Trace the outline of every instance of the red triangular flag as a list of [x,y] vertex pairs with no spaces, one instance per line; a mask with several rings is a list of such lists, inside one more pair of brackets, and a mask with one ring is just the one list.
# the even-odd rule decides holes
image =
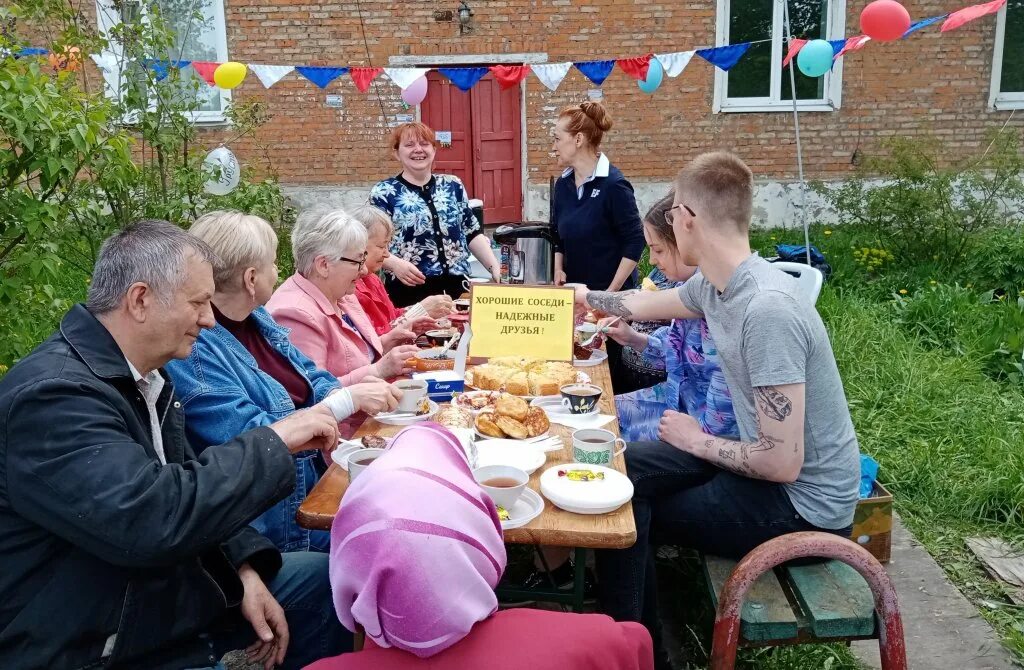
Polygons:
[[367,92],[374,78],[383,72],[383,68],[377,67],[352,67],[349,72],[352,79],[358,90],[362,93]]
[[648,54],[644,56],[617,60],[616,62],[621,69],[636,80],[642,81],[646,80],[650,60],[654,54]]
[[972,6],[959,10],[950,14],[941,27],[941,32],[946,32],[957,28],[971,21],[986,15],[998,12],[1002,6],[1006,4],[1006,0],[993,0],[990,2]]
[[508,89],[516,86],[526,78],[531,70],[529,65],[516,65],[512,66],[500,65],[497,65],[488,67],[498,81],[502,90]]
[[192,61],[191,64],[192,68],[211,86],[215,86],[214,73],[221,63],[216,62],[198,61]]
[[845,44],[838,54],[835,55],[834,60],[842,57],[845,53],[855,51],[861,49],[871,38],[865,35],[862,35],[854,37],[848,38]]
[[808,40],[796,38],[792,38],[789,42],[788,50],[781,67],[785,68],[804,46],[807,44]]

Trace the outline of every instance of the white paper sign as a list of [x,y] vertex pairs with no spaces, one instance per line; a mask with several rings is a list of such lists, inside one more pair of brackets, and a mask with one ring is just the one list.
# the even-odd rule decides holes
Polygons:
[[326,96],[325,103],[326,107],[337,108],[341,108],[343,104],[343,99],[342,95],[336,94],[330,94]]
[[436,131],[436,138],[439,143],[446,145],[450,145],[452,141],[452,131]]

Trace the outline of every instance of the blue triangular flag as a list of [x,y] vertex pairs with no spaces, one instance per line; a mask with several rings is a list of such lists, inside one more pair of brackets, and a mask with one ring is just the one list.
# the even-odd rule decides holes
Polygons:
[[604,60],[602,61],[587,61],[572,63],[575,67],[597,86],[601,86],[613,70],[615,64],[615,60]]
[[456,67],[452,68],[439,68],[438,71],[447,78],[463,92],[469,91],[474,85],[488,73],[488,68],[484,67]]
[[727,71],[733,67],[745,54],[752,44],[748,42],[738,44],[730,45],[714,48],[697,50],[696,54],[710,63],[722,70]]
[[847,40],[846,38],[835,40],[828,40],[830,45],[832,46],[834,57],[839,54],[841,50],[845,47]]
[[948,13],[943,15],[932,17],[920,20],[912,24],[908,30],[903,35],[901,39],[905,38],[914,32],[944,19],[948,17]]
[[143,59],[142,62],[145,68],[152,70],[155,74],[156,81],[160,81],[166,79],[169,74],[170,68],[182,69],[190,65],[191,61],[187,60],[178,60],[174,61],[161,59]]
[[33,56],[40,56],[49,54],[49,49],[39,47],[28,47],[22,49],[15,53],[15,57],[18,58]]
[[295,66],[297,72],[320,88],[325,89],[332,81],[348,72],[348,67],[314,66]]

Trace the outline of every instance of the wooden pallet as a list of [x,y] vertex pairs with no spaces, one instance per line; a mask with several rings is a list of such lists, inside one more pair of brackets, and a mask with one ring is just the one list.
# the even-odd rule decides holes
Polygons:
[[[783,566],[762,575],[747,594],[741,614],[740,647],[756,647],[868,639],[876,639],[878,635],[872,594],[865,580],[852,568],[839,561],[830,560],[804,566]],[[704,556],[704,575],[716,609],[722,588],[737,562],[713,556]]]

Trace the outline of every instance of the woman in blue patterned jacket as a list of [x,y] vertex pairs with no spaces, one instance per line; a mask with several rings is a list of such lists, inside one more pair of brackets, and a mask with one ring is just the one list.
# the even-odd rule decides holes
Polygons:
[[496,282],[499,274],[499,266],[480,224],[472,214],[467,193],[460,179],[454,175],[432,174],[432,168],[438,144],[433,129],[418,122],[399,125],[391,134],[391,147],[402,168],[401,173],[376,184],[370,193],[370,202],[386,212],[392,219],[395,231],[390,248],[391,257],[384,261],[386,290],[397,308],[409,306],[428,296],[444,293],[455,298],[465,292],[462,283],[470,272],[470,252],[489,271]]
[[[685,411],[697,420],[705,433],[739,440],[739,433],[733,412],[732,401],[715,347],[704,319],[677,319],[649,334],[641,333],[621,321],[611,326],[608,334],[616,341],[639,352],[654,365],[662,362],[668,376],[665,382],[630,393],[616,396],[616,405],[622,437],[628,442],[657,440],[659,421],[666,410]],[[691,277],[697,268],[683,264],[678,250],[675,235],[665,216],[673,201],[671,193],[651,207],[643,222],[644,235],[650,250],[650,261],[678,286]]]

